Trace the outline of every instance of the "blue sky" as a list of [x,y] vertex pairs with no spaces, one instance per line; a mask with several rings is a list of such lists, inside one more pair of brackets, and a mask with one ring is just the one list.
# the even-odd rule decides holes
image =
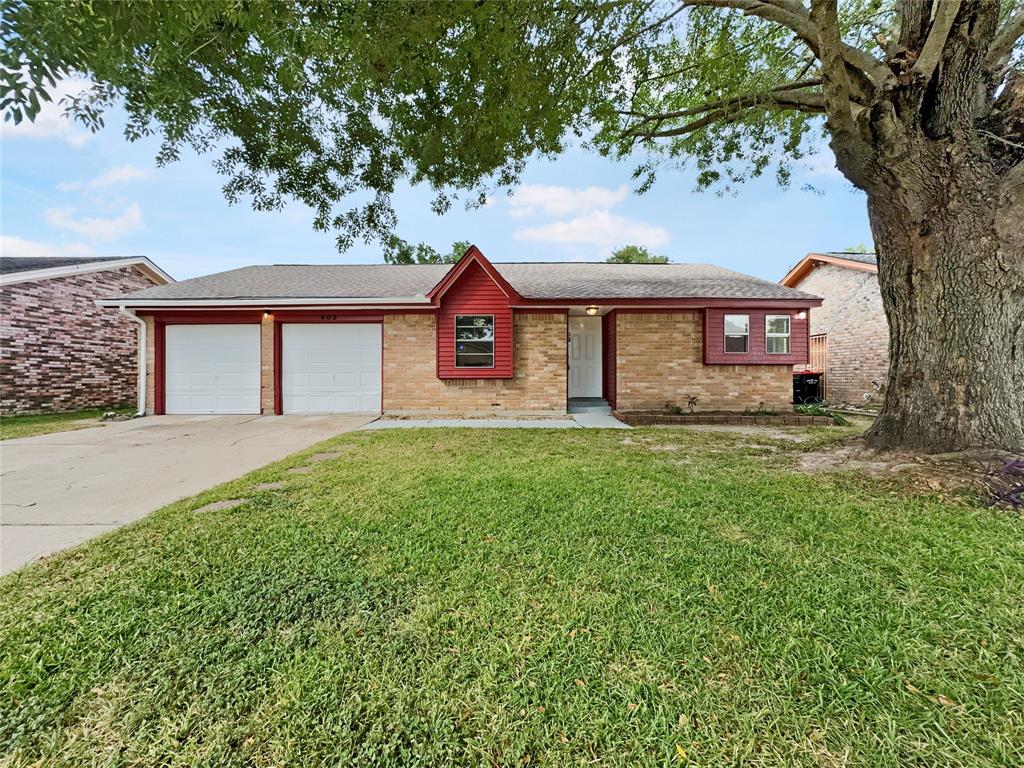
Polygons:
[[[424,241],[444,252],[457,240],[473,241],[492,261],[603,260],[617,244],[639,243],[680,262],[710,262],[776,281],[808,251],[834,250],[871,242],[863,196],[837,174],[826,149],[799,168],[790,189],[780,189],[771,177],[754,180],[728,195],[693,192],[693,175],[685,171],[662,171],[654,188],[643,197],[632,193],[630,163],[615,162],[576,148],[553,161],[539,160],[529,163],[520,186],[510,198],[502,191],[485,209],[467,210],[458,205],[441,218],[431,212],[429,190],[405,189],[396,197],[400,236],[414,242]],[[254,212],[244,204],[229,206],[221,194],[222,179],[212,168],[213,155],[184,154],[181,161],[160,170],[155,166],[156,141],[125,142],[120,114],[108,114],[107,127],[94,136],[63,118],[59,108],[49,104],[35,124],[3,128],[0,149],[3,255],[147,255],[177,280],[255,263],[379,263],[380,248],[360,244],[339,255],[330,234],[313,232],[309,211],[296,203],[279,212]],[[80,90],[67,83],[65,93]]]

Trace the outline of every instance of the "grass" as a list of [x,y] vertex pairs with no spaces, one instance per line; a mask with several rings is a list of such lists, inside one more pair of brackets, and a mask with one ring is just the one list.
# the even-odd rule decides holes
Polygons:
[[129,407],[118,407],[114,408],[91,409],[68,412],[17,416],[0,416],[0,440],[13,439],[58,432],[68,431],[100,426],[104,423],[99,420],[103,414],[112,411],[121,414],[131,413],[133,409]]
[[[951,502],[848,474],[809,477],[793,469],[799,450],[829,442],[834,431],[817,427],[805,444],[742,435],[681,431],[402,430],[353,433],[173,506],[129,527],[0,580],[0,762],[9,766],[321,766],[582,765],[1019,766],[1024,760],[1024,520],[956,498]],[[247,499],[231,511],[195,512],[213,500]],[[341,450],[336,460],[310,462],[311,453]],[[287,474],[287,467],[309,462],[309,474]],[[284,488],[257,491],[256,483],[278,480]]]

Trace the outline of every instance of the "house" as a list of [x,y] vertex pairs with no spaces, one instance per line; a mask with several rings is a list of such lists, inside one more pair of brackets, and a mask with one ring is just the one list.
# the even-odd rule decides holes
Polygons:
[[173,282],[171,278],[145,257],[106,258],[0,257],[0,414],[29,413],[112,406],[135,401],[137,390],[137,322],[113,310],[96,306],[96,299],[129,293]]
[[889,331],[878,285],[876,256],[872,254],[848,252],[809,253],[793,267],[780,282],[784,286],[809,292],[823,297],[823,304],[812,316],[810,330],[810,366],[824,373],[825,397],[830,401],[862,404],[875,398],[886,380],[889,363]]
[[294,265],[252,266],[150,289],[100,302],[109,307],[122,307],[144,319],[147,327],[146,400],[148,413],[279,413],[356,412],[396,414],[564,414],[572,398],[603,398],[620,410],[657,408],[688,393],[699,397],[699,408],[741,408],[760,405],[790,406],[792,365],[807,361],[807,312],[821,303],[816,296],[705,264],[490,263],[475,245],[454,265]]

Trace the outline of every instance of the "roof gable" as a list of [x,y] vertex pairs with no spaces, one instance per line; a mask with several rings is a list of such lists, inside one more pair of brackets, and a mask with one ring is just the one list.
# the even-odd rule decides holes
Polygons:
[[475,245],[471,245],[459,260],[445,276],[427,293],[427,297],[436,305],[472,264],[478,265],[506,296],[509,301],[519,301],[523,299],[519,293],[495,268],[491,263]]
[[831,253],[809,253],[790,269],[779,283],[790,288],[796,288],[818,264],[831,264],[855,270],[877,273],[877,258],[875,254],[835,252]]

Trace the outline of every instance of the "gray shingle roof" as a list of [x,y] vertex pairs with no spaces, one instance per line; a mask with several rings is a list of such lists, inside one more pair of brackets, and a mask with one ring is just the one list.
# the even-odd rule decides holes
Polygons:
[[126,257],[0,257],[0,274],[8,274],[33,270],[46,269],[69,266],[75,266],[97,262],[122,260]]
[[877,264],[877,256],[873,253],[847,252],[827,252],[825,255],[861,263],[872,264]]
[[[557,263],[494,263],[494,267],[526,299],[552,299],[740,298],[745,299],[815,299],[810,294],[709,264],[622,264],[561,262]],[[192,300],[203,301],[233,299],[267,300],[274,299],[388,299],[409,298],[427,294],[443,277],[452,266],[442,264],[421,265],[283,265],[251,266],[155,287],[118,298],[130,300]]]

